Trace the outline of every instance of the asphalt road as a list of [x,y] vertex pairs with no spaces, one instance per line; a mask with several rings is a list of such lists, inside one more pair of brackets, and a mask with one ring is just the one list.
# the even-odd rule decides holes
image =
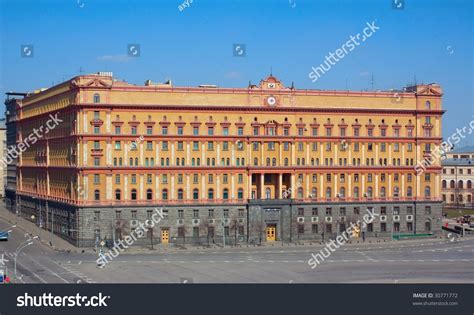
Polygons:
[[[18,257],[18,282],[35,283],[193,283],[474,283],[474,238],[465,238],[458,242],[443,241],[439,239],[365,244],[348,244],[337,249],[314,269],[307,265],[312,253],[317,253],[322,249],[322,245],[308,246],[286,246],[212,249],[171,251],[162,253],[146,254],[131,254],[123,253],[101,269],[97,267],[95,254],[58,252],[36,241],[33,245],[26,247]],[[8,242],[0,242],[0,255],[6,252],[7,265],[12,276],[13,266],[13,253],[20,243],[26,239],[24,233],[15,229]],[[0,220],[0,230],[7,228],[8,224]]]

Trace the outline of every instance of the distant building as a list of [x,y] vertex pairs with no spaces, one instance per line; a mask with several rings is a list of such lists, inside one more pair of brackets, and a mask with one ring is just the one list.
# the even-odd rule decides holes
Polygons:
[[454,150],[446,154],[446,159],[442,161],[443,172],[442,175],[442,197],[446,207],[459,208],[467,208],[474,209],[474,201],[473,197],[474,191],[473,187],[474,177],[474,146],[470,146]]
[[[5,119],[0,119],[0,148],[1,158],[5,157],[6,155],[7,150],[6,139],[6,128]],[[7,168],[0,165],[0,199],[3,199],[5,196],[5,181],[7,174]]]
[[16,168],[17,158],[8,153],[10,148],[16,147],[17,135],[17,110],[21,105],[21,100],[17,97],[24,97],[26,93],[20,93],[8,92],[6,101],[5,102],[6,109],[5,113],[6,121],[6,141],[5,152],[0,162],[0,166],[5,169],[6,164],[5,189],[5,201],[10,210],[16,211],[15,205],[17,204],[16,199],[17,194],[16,193]]

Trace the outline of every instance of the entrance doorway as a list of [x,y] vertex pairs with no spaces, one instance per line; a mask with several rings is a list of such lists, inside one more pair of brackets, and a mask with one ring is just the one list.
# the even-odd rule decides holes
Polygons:
[[161,243],[164,244],[168,244],[169,242],[169,229],[162,229],[161,232]]
[[266,241],[275,241],[276,239],[276,225],[268,225],[266,229]]

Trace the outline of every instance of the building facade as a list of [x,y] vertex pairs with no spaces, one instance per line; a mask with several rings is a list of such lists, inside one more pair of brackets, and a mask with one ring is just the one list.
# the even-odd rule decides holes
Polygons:
[[80,246],[91,246],[99,239],[123,238],[142,222],[148,224],[154,209],[163,207],[166,217],[141,241],[170,242],[232,242],[289,241],[327,237],[341,232],[371,209],[380,216],[362,232],[369,236],[388,236],[393,233],[437,233],[441,226],[441,168],[439,159],[435,159],[421,175],[413,168],[441,143],[442,89],[435,84],[413,86],[398,92],[366,92],[303,90],[285,86],[275,77],[269,76],[258,84],[242,88],[220,88],[215,86],[175,87],[171,83],[155,84],[148,80],[143,86],[130,84],[113,78],[109,73],[79,76],[44,91],[27,95],[18,108],[17,143],[24,143],[26,148],[20,155],[17,167],[17,195],[21,214]]
[[16,187],[17,178],[16,165],[18,161],[18,156],[14,154],[10,154],[10,148],[15,148],[17,145],[17,110],[21,105],[21,98],[27,95],[26,93],[18,93],[8,92],[6,101],[5,102],[6,135],[6,151],[0,163],[2,168],[6,170],[5,185],[5,201],[7,206],[11,211],[16,212],[17,198],[16,193],[17,185]]
[[473,184],[474,180],[474,147],[469,147],[459,148],[447,153],[446,154],[446,158],[442,160],[442,165],[443,169],[442,174],[442,197],[445,207],[450,208],[465,208],[474,209],[474,202],[473,198],[474,192]]
[[[0,149],[2,160],[6,153],[7,149],[6,132],[6,128],[5,119],[0,119]],[[7,169],[6,165],[4,165],[0,164],[0,199],[4,200],[5,196],[5,186],[7,174]]]

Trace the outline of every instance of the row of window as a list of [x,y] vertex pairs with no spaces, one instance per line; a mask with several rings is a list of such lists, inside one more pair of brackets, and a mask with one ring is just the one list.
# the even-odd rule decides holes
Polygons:
[[[337,174],[327,173],[325,175],[326,183],[331,183]],[[178,185],[184,183],[184,174],[176,174],[177,181]],[[161,184],[167,184],[169,178],[168,174],[161,174]],[[192,174],[193,183],[197,185],[202,174]],[[357,183],[360,181],[361,175],[357,173],[352,175],[352,182]],[[146,174],[146,184],[153,184],[153,174]],[[210,184],[214,183],[215,174],[207,174],[207,182]],[[346,183],[346,174],[338,174],[339,183]],[[94,184],[100,184],[100,174],[94,174],[93,181]],[[137,174],[130,174],[131,184],[137,184]],[[229,181],[229,174],[222,174],[222,182],[226,185]],[[379,176],[380,182],[383,183],[387,181],[387,174],[381,173]],[[374,174],[370,173],[367,173],[367,182],[372,183],[374,180]],[[123,175],[119,174],[115,174],[115,183],[120,184]],[[400,173],[393,173],[393,182],[398,182],[400,179]],[[243,174],[237,174],[237,183],[243,183],[244,179]],[[311,180],[314,184],[318,182],[318,174],[312,174]],[[431,182],[431,174],[425,172],[424,177],[426,182]],[[300,184],[303,182],[304,174],[298,174],[297,179]],[[413,174],[409,173],[407,175],[407,182],[412,182],[413,178]],[[271,183],[271,177],[265,179],[265,183]],[[467,189],[472,187],[471,181],[467,182]],[[443,188],[445,188],[445,181],[443,181]],[[460,183],[460,188],[463,188],[462,183]],[[454,186],[454,180],[450,184]]]
[[[252,125],[252,136],[264,135],[269,136],[290,136],[291,127],[287,126],[288,120],[286,117],[284,124],[279,124],[273,121],[265,123],[259,123],[257,117],[254,117],[254,121]],[[339,127],[339,135],[333,134],[334,126],[329,117],[324,125],[325,131],[325,136],[339,136],[343,137],[347,136],[347,125],[342,118]],[[298,136],[306,136],[308,130],[301,117],[296,129]],[[388,137],[388,126],[383,118],[379,127],[379,137]],[[195,116],[195,121],[191,122],[192,126],[192,135],[196,136],[201,135],[200,130],[200,122],[197,121],[197,116]],[[370,118],[366,128],[366,136],[373,137],[376,126]],[[401,137],[400,131],[402,128],[397,119],[392,127],[392,137]],[[361,126],[356,118],[352,128],[354,138],[360,136]],[[130,126],[130,133],[134,135],[138,134],[138,122],[134,114],[132,120],[134,124]],[[161,135],[170,135],[169,123],[164,116],[165,124],[161,126]],[[410,119],[406,128],[406,137],[413,137],[414,126]],[[184,126],[186,122],[182,121],[176,126],[175,135],[184,135]],[[310,136],[318,136],[319,125],[314,118]],[[228,125],[231,125],[227,121],[221,128],[221,135],[226,136],[230,135]],[[215,126],[207,126],[207,130],[206,135],[211,136],[217,135]],[[236,130],[236,135],[240,136],[244,136],[244,127],[238,126]],[[424,116],[424,122],[425,126],[431,126],[431,116]],[[150,125],[146,127],[146,135],[153,135],[154,127]],[[122,126],[115,124],[115,134],[122,134]],[[424,128],[424,137],[431,137],[431,128]],[[100,120],[100,111],[94,111],[94,120]],[[94,133],[100,134],[100,126],[94,126]],[[116,122],[120,122],[120,116],[116,115]],[[152,117],[148,115],[148,121],[152,122]],[[211,117],[209,118],[212,125],[215,125]],[[241,119],[239,123],[243,123]]]
[[[130,200],[134,201],[138,200],[137,189],[132,189],[130,193]],[[199,189],[195,188],[192,192],[192,200],[200,200]],[[146,200],[154,200],[153,191],[152,189],[146,189]],[[101,193],[99,189],[95,189],[94,192],[94,201],[101,201]],[[161,200],[168,200],[169,194],[167,189],[163,189],[161,192]],[[122,193],[120,189],[115,189],[115,200],[118,201],[122,200]],[[184,200],[184,190],[180,188],[177,191],[177,200]],[[229,189],[224,188],[222,192],[222,199],[227,200],[229,199]],[[210,188],[212,189],[208,189],[207,198],[211,200],[215,199],[214,189]],[[237,199],[243,200],[244,196],[244,191],[241,187],[237,191]]]
[[[329,223],[321,226],[325,229],[320,233],[333,234],[333,224]],[[318,224],[311,224],[311,232],[314,234],[318,234],[320,228]],[[298,224],[297,228],[298,234],[305,234],[305,224]],[[381,221],[380,226],[380,232],[386,232],[391,231],[387,229],[387,223]],[[412,232],[414,227],[413,222],[406,222],[406,232]],[[401,225],[399,222],[393,222],[393,232],[399,232]],[[367,223],[367,232],[374,232],[374,223]],[[431,224],[428,220],[425,224],[425,232],[431,232]],[[346,230],[346,224],[342,223],[339,226],[339,232],[342,233]]]
[[[463,180],[459,180],[457,186],[455,180],[450,180],[449,183],[449,188],[452,189],[464,189],[464,184]],[[466,183],[466,189],[472,189],[472,182],[471,180],[467,180]],[[442,180],[442,188],[445,189],[447,188],[447,180]]]
[[[344,152],[350,147],[353,148],[353,152],[359,152],[361,147],[359,142],[356,142],[351,146],[346,142],[339,144],[339,149]],[[320,143],[320,147],[324,146],[326,152],[331,152],[334,145],[330,142]],[[275,151],[276,145],[279,143],[271,141],[266,142],[267,147],[267,151]],[[364,151],[371,152],[375,151],[376,144],[369,142],[364,149]],[[252,151],[259,151],[262,143],[258,141],[252,141]],[[170,147],[169,145],[169,141],[161,141],[161,151],[168,151]],[[296,142],[296,149],[301,152],[305,151],[305,142]],[[184,151],[184,141],[176,141],[176,151]],[[200,141],[192,141],[192,151],[200,151]],[[393,148],[393,152],[401,152],[401,147],[400,143],[389,143]],[[207,141],[207,151],[214,151],[215,147],[215,141]],[[145,149],[152,152],[154,141],[145,141]],[[229,151],[229,141],[222,141],[221,144],[222,151]],[[291,142],[286,141],[282,143],[283,147],[283,151],[290,151]],[[236,146],[238,151],[244,151],[245,147],[243,142],[236,141]],[[379,152],[387,152],[387,143],[379,143]],[[117,140],[114,144],[114,150],[122,150],[122,141]],[[100,141],[94,141],[93,150],[101,150]],[[318,151],[318,142],[311,142],[311,151]],[[413,152],[413,143],[406,143],[406,152]],[[135,141],[129,147],[131,151],[136,151],[139,149]],[[425,151],[431,150],[431,145],[429,144],[425,144]]]

